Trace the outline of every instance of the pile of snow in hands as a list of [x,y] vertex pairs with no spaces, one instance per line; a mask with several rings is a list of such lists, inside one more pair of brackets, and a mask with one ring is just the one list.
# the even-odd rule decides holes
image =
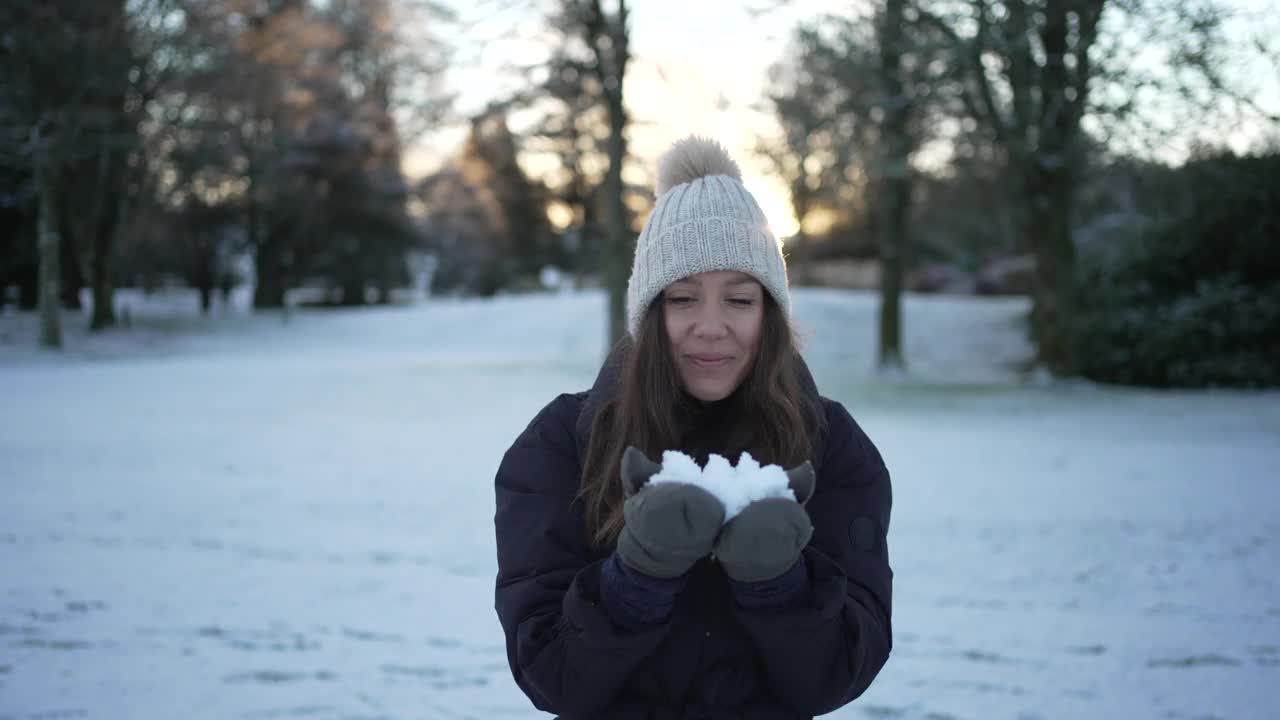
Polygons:
[[773,464],[762,466],[747,452],[743,452],[735,468],[726,458],[716,454],[711,454],[705,467],[701,469],[691,457],[679,451],[669,450],[663,452],[661,470],[650,478],[649,483],[678,482],[693,484],[705,489],[721,501],[725,508],[726,523],[753,501],[775,497],[797,500],[785,472],[780,466]]

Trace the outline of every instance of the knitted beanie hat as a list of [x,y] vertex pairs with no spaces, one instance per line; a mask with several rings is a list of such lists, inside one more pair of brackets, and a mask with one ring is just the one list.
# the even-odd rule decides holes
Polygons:
[[635,254],[627,292],[628,331],[634,339],[646,310],[657,295],[672,282],[698,273],[717,270],[735,270],[754,276],[772,296],[787,317],[791,311],[786,268],[780,245],[772,233],[760,207],[742,183],[739,169],[726,150],[714,140],[692,136],[677,141],[659,161],[656,186],[657,202],[637,240]]

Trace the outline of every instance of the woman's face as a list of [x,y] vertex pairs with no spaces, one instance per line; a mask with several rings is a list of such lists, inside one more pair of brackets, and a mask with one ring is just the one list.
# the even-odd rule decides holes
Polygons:
[[731,395],[750,371],[757,349],[763,318],[763,286],[751,276],[737,271],[709,271],[690,276],[669,285],[662,293],[666,326],[675,364],[685,389],[689,394],[703,401],[716,401]]

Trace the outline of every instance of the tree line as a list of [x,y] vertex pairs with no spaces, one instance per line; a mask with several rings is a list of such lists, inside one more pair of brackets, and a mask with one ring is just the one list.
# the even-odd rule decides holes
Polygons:
[[[652,201],[647,189],[624,181],[631,121],[626,100],[632,6],[625,0],[558,0],[541,4],[547,60],[527,69],[523,87],[473,116],[458,155],[420,182],[404,178],[402,148],[456,119],[446,88],[451,17],[433,3],[410,0],[107,0],[97,3],[27,0],[5,5],[0,150],[0,285],[18,285],[23,304],[41,306],[47,341],[57,338],[55,307],[76,302],[74,288],[93,288],[92,328],[112,325],[111,288],[118,282],[152,283],[175,274],[200,291],[204,302],[240,281],[234,257],[253,257],[254,307],[279,307],[290,288],[319,281],[335,303],[384,302],[407,278],[412,250],[434,258],[433,291],[482,295],[537,287],[543,267],[597,277],[609,294],[609,340],[622,335],[625,285],[635,234]],[[1234,50],[1224,32],[1227,10],[1209,0],[879,0],[865,7],[802,21],[770,75],[760,107],[777,121],[779,135],[760,138],[758,153],[786,184],[800,231],[786,246],[794,281],[807,283],[818,260],[836,255],[874,256],[881,267],[880,361],[883,368],[904,366],[901,299],[912,271],[930,262],[973,270],[990,258],[1027,257],[1033,303],[1028,323],[1038,366],[1060,376],[1122,377],[1096,348],[1138,342],[1108,322],[1128,295],[1090,293],[1106,271],[1106,286],[1147,282],[1114,258],[1148,257],[1116,248],[1146,246],[1184,208],[1161,199],[1205,164],[1236,169],[1214,187],[1257,201],[1259,174],[1208,146],[1182,169],[1154,161],[1173,126],[1241,121],[1274,128],[1280,119],[1235,81]],[[1223,272],[1227,283],[1269,294],[1274,276]],[[1266,257],[1275,235],[1245,228],[1250,252]],[[1262,35],[1250,52],[1275,64],[1277,54]],[[515,132],[507,120],[515,110],[537,118]],[[551,161],[536,178],[525,173],[530,156]],[[1164,304],[1201,291],[1182,282]],[[1139,51],[1155,61],[1130,63]]]
[[[841,247],[879,257],[881,268],[880,363],[888,368],[903,364],[900,298],[909,266],[936,259],[972,268],[984,258],[1023,254],[1030,260],[1032,305],[1029,328],[1039,366],[1060,377],[1097,372],[1091,317],[1082,317],[1084,297],[1080,254],[1093,251],[1100,227],[1122,221],[1122,233],[1111,227],[1105,245],[1139,242],[1151,217],[1134,211],[1139,194],[1149,210],[1163,205],[1144,182],[1147,160],[1175,139],[1208,141],[1198,154],[1212,154],[1215,138],[1194,138],[1194,127],[1229,127],[1246,121],[1276,131],[1280,114],[1260,107],[1251,91],[1231,79],[1241,57],[1226,33],[1230,9],[1212,2],[1081,0],[879,0],[864,14],[829,15],[799,26],[787,57],[775,68],[765,106],[778,118],[782,134],[761,143],[761,153],[787,182],[802,231],[795,240],[799,262]],[[1260,31],[1252,58],[1279,69],[1278,55]],[[815,215],[828,217],[826,237],[808,237],[805,220]],[[1124,175],[1127,195],[1106,197]],[[1133,61],[1144,53],[1151,61],[1145,65]],[[1137,341],[1111,336],[1121,346]]]
[[[254,259],[255,307],[280,307],[287,290],[309,277],[322,277],[336,289],[341,303],[363,303],[371,286],[382,299],[405,277],[405,251],[418,245],[420,233],[408,212],[409,186],[400,168],[404,138],[432,128],[448,106],[440,84],[445,65],[430,33],[439,14],[430,3],[392,5],[386,0],[270,0],[107,0],[92,2],[30,0],[6,3],[0,15],[4,35],[0,111],[5,257],[3,284],[18,286],[22,304],[42,307],[44,342],[58,344],[58,305],[78,305],[77,288],[93,288],[92,330],[115,324],[112,289],[119,280],[155,284],[163,274],[177,275],[199,290],[206,308],[215,290],[239,283],[232,257],[247,252]],[[399,127],[396,110],[407,103],[419,127]],[[407,12],[418,22],[397,25]]]

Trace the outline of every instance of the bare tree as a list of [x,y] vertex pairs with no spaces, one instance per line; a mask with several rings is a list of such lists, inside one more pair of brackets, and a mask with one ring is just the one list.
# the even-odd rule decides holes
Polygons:
[[607,146],[608,167],[605,177],[605,213],[608,238],[604,261],[604,271],[609,300],[609,345],[625,335],[625,294],[634,241],[630,234],[622,172],[627,153],[626,133],[628,117],[624,104],[624,82],[627,65],[630,58],[628,20],[629,14],[626,0],[617,0],[613,12],[605,11],[602,0],[569,0],[576,6],[579,25],[595,60],[592,70],[598,81],[607,112],[608,127]]
[[878,205],[881,214],[880,257],[882,264],[878,364],[881,369],[903,369],[901,297],[904,277],[904,256],[908,240],[908,225],[912,185],[911,156],[917,144],[916,134],[912,132],[913,99],[903,59],[910,50],[905,11],[908,0],[886,0],[878,15],[877,27],[879,58],[878,77],[881,88],[881,100],[879,106],[880,149]]
[[[780,138],[760,138],[756,149],[787,186],[791,205],[799,226],[790,243],[795,247],[795,280],[801,284],[811,282],[817,237],[811,237],[807,227],[811,216],[818,211],[843,214],[849,210],[841,193],[850,185],[849,170],[863,160],[860,155],[870,142],[861,115],[851,112],[850,93],[858,90],[845,84],[841,65],[857,61],[849,56],[847,26],[835,39],[824,37],[817,24],[796,29],[786,59],[770,68],[764,108],[773,114],[781,129]],[[837,23],[831,21],[819,24],[829,27]]]
[[918,7],[922,18],[953,41],[962,99],[968,113],[986,127],[1005,154],[1019,198],[1018,227],[1036,256],[1038,281],[1033,305],[1032,326],[1040,364],[1058,376],[1076,375],[1078,365],[1073,343],[1075,250],[1072,239],[1071,212],[1081,159],[1081,120],[1089,101],[1090,81],[1096,73],[1091,52],[1097,37],[1105,0],[972,0],[961,13],[949,17]]
[[109,262],[117,236],[129,209],[137,159],[139,109],[147,94],[155,58],[139,54],[139,18],[146,13],[161,13],[166,6],[162,0],[130,4],[122,0],[94,3],[21,1],[6,4],[0,14],[4,34],[0,107],[5,163],[29,169],[36,182],[42,344],[53,348],[61,345],[60,299],[63,268],[73,268],[91,283],[95,302],[89,329],[98,330],[114,324]]
[[[255,307],[281,307],[287,288],[311,276],[329,283],[345,303],[364,303],[366,286],[375,285],[379,301],[388,301],[391,285],[404,278],[404,253],[419,240],[405,209],[409,189],[399,169],[402,143],[399,117],[412,117],[413,131],[421,131],[439,118],[443,95],[433,94],[441,69],[428,28],[435,16],[425,3],[340,0],[321,4],[287,0],[266,5],[235,0],[186,1],[183,41],[169,49],[180,65],[176,78],[153,106],[149,139],[151,172],[169,210],[190,204],[194,212],[218,204],[233,206],[241,213],[245,249],[252,251],[256,269]],[[409,13],[420,47],[410,49],[403,13]],[[415,88],[408,98],[402,85]]]
[[[608,341],[610,345],[625,334],[625,292],[633,246],[622,170],[628,154],[626,133],[629,119],[624,100],[624,82],[629,59],[629,10],[627,0],[615,0],[611,10],[606,8],[603,0],[562,0],[550,20],[569,45],[554,53],[548,64],[551,74],[548,85],[552,97],[588,112],[592,109],[583,101],[594,101],[602,111],[606,131],[601,139],[606,163],[601,186],[605,237],[599,259],[608,297]],[[585,133],[575,120],[561,127],[561,149],[565,140],[575,144],[568,149],[573,160],[579,160],[579,151],[593,152],[579,143]],[[584,177],[575,166],[575,183]]]
[[838,208],[847,213],[856,196],[869,195],[882,271],[878,364],[881,369],[903,368],[901,299],[911,237],[909,223],[914,176],[913,155],[930,133],[929,116],[938,111],[933,101],[940,82],[936,33],[918,23],[918,16],[904,0],[885,0],[869,19],[854,17],[829,17],[797,30],[791,57],[778,68],[769,101],[784,132],[784,142],[765,146],[766,155],[791,187],[792,205],[802,222],[800,264],[807,264],[810,242],[802,223],[814,207]]
[[605,143],[598,137],[607,125],[600,85],[594,73],[590,72],[590,57],[573,51],[573,39],[565,38],[568,42],[561,42],[545,67],[546,78],[536,84],[535,96],[521,99],[524,103],[541,108],[541,114],[526,137],[523,147],[527,152],[549,156],[556,161],[554,169],[542,178],[551,198],[569,214],[565,226],[565,252],[579,288],[585,275],[598,265],[600,222],[600,200],[604,177],[602,169],[608,166]]

